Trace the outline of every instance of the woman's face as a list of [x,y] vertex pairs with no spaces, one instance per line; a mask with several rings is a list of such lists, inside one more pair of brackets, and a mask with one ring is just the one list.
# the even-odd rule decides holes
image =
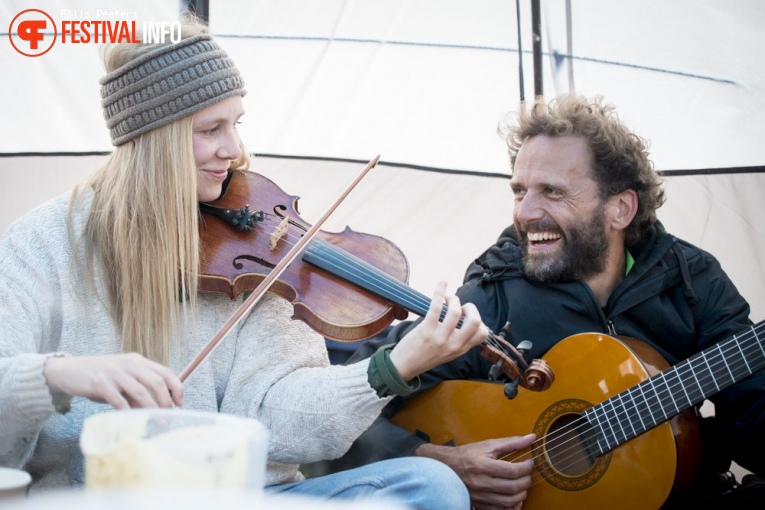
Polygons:
[[244,112],[241,96],[237,95],[206,107],[194,115],[192,129],[193,150],[197,173],[198,201],[207,202],[214,200],[220,196],[223,182],[226,178],[228,170],[232,161],[238,159],[241,155],[237,125]]

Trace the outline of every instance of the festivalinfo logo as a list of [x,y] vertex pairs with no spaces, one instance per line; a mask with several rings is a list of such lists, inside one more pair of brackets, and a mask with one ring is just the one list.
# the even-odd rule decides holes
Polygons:
[[[137,21],[138,11],[104,11],[100,10],[90,11],[63,9],[55,13],[59,18],[58,24],[49,13],[38,9],[27,9],[17,14],[10,23],[8,34],[13,48],[22,55],[29,57],[39,57],[50,51],[57,42],[61,44],[148,43],[181,42],[181,23],[177,21],[143,22],[139,25]],[[143,39],[139,39],[139,27]]]

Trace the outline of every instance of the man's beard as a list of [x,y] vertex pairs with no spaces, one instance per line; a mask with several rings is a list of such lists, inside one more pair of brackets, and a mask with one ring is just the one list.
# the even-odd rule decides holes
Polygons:
[[[585,223],[575,225],[566,232],[559,232],[563,235],[560,240],[565,243],[562,253],[540,254],[529,254],[528,228],[520,229],[516,226],[520,240],[523,257],[524,270],[528,278],[535,281],[555,283],[559,282],[582,281],[589,277],[602,272],[606,266],[608,254],[608,241],[604,224],[604,206],[600,205],[593,213],[589,220]],[[557,230],[544,222],[534,226],[533,231]]]

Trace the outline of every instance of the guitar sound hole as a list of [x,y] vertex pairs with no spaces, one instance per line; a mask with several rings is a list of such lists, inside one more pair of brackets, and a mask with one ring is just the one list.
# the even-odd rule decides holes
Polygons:
[[581,415],[570,414],[561,416],[554,421],[549,429],[545,443],[545,451],[550,465],[562,475],[574,477],[582,475],[591,469],[597,457],[593,453],[593,435],[589,426],[581,420]]

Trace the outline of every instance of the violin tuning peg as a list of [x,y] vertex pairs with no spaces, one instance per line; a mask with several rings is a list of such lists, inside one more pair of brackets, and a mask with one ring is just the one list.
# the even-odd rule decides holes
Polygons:
[[521,342],[517,345],[517,350],[523,354],[525,354],[532,348],[533,344],[529,341],[525,340]]
[[502,371],[502,360],[498,360],[497,362],[492,365],[489,371],[487,376],[488,380],[493,381],[497,381]]
[[512,400],[517,396],[518,392],[519,379],[517,378],[505,384],[504,389],[504,394],[507,399]]

